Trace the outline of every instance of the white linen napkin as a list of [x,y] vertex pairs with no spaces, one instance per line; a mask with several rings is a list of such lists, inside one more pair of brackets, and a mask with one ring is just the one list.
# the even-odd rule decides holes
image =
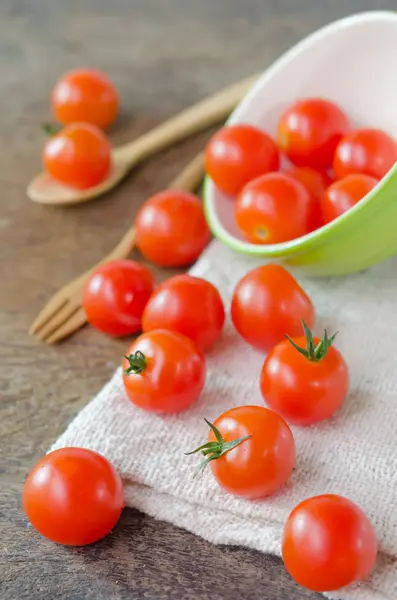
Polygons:
[[[336,345],[343,353],[350,369],[351,391],[343,407],[334,418],[308,429],[293,427],[297,452],[296,468],[284,491],[270,498],[253,502],[242,500],[227,494],[218,487],[208,468],[201,477],[191,478],[200,458],[182,454],[205,442],[208,429],[202,417],[212,421],[227,409],[242,404],[262,404],[258,380],[264,357],[240,339],[228,320],[221,339],[207,356],[208,373],[205,390],[199,400],[186,412],[171,416],[157,416],[134,407],[124,395],[120,369],[102,390],[75,419],[53,447],[78,446],[90,448],[106,456],[119,471],[123,479],[127,505],[136,507],[152,516],[185,528],[214,543],[244,545],[268,553],[280,554],[280,542],[283,525],[292,508],[304,498],[323,493],[342,494],[359,504],[374,524],[380,545],[379,559],[371,578],[362,584],[327,595],[334,600],[397,600],[397,594],[397,308],[396,297],[397,257],[366,272],[344,278],[301,281],[316,306],[317,317],[316,331],[320,333],[325,326],[330,333],[339,330]],[[217,286],[228,308],[234,285],[246,272],[262,262],[235,254],[214,240],[190,273],[206,278]]]

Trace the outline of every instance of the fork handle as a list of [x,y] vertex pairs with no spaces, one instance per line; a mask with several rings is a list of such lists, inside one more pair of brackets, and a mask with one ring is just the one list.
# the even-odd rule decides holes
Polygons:
[[131,167],[173,144],[226,119],[238,103],[257,79],[259,75],[257,74],[229,86],[176,115],[135,140],[114,150],[117,159]]
[[[186,191],[194,191],[198,186],[203,178],[204,170],[204,157],[203,153],[199,153],[167,187],[171,189],[178,189]],[[133,225],[125,234],[115,248],[96,265],[85,274],[87,276],[100,265],[113,260],[127,258],[133,249],[135,244],[135,233]]]

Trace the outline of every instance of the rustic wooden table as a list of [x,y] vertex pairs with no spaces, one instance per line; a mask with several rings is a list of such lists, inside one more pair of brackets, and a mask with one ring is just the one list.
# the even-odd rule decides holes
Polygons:
[[0,204],[0,380],[1,384],[0,553],[0,598],[10,600],[47,600],[186,599],[313,600],[319,596],[297,588],[284,571],[279,560],[246,549],[215,547],[184,531],[127,509],[112,536],[84,550],[58,547],[40,538],[26,523],[20,502],[22,483],[31,466],[106,380],[119,362],[125,343],[108,339],[87,327],[58,347],[47,347],[28,337],[27,329],[40,308],[54,291],[102,257],[115,244],[131,222],[138,207],[147,195],[162,188],[204,144],[205,135],[170,151],[131,175],[115,192],[78,208],[56,209],[30,204],[25,195],[26,184],[40,167],[40,123],[49,118],[48,94],[57,76],[71,67],[84,65],[101,67],[113,77],[122,95],[123,113],[112,134],[115,143],[126,140],[225,84],[263,68],[302,36],[335,18],[367,8],[397,8],[397,0],[165,0],[93,0],[61,2],[53,0],[2,0],[0,7],[0,136],[2,143],[0,174],[2,193]]

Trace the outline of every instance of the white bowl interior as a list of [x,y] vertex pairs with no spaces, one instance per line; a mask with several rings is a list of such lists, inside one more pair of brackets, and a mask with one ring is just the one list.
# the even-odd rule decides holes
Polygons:
[[[397,138],[397,15],[391,12],[368,12],[343,19],[325,27],[312,34],[294,47],[273,64],[260,78],[229,119],[229,124],[244,123],[255,125],[274,136],[281,113],[295,100],[312,96],[323,97],[336,102],[345,110],[354,126],[380,128]],[[207,212],[215,232],[221,231],[225,239],[242,238],[235,224],[233,202],[208,180],[206,187]],[[253,248],[252,244],[244,243],[245,248]]]

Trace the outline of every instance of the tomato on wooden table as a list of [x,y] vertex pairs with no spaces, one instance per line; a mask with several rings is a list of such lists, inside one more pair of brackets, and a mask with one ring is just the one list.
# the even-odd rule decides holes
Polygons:
[[269,173],[251,181],[244,187],[235,204],[235,217],[238,228],[249,242],[256,244],[276,244],[300,237],[310,232],[310,221],[313,209],[314,200],[304,185],[292,177],[283,173]]
[[145,333],[155,329],[168,329],[181,333],[189,338],[202,350],[206,350],[212,347],[221,334],[225,318],[224,306],[218,290],[209,282],[201,278],[188,275],[176,275],[163,283],[156,289],[146,306],[142,318],[142,328]]
[[199,472],[209,463],[214,477],[220,486],[229,493],[249,499],[261,498],[273,494],[284,485],[292,473],[295,460],[295,447],[293,435],[286,422],[274,412],[259,406],[241,406],[231,409],[219,416],[213,424],[206,420],[210,428],[208,443],[187,454],[202,453],[205,458],[199,467]]
[[33,526],[40,534],[56,543],[74,546],[90,544],[99,540],[109,533],[117,523],[124,505],[123,488],[121,478],[109,461],[99,454],[84,448],[63,448],[51,452],[38,461],[26,480],[23,491],[23,505],[26,515]]
[[280,149],[285,153],[292,163],[299,166],[305,166],[324,171],[328,170],[332,165],[335,150],[342,136],[349,131],[349,120],[341,108],[331,101],[321,98],[308,98],[299,100],[289,107],[282,115],[279,121],[277,138]]
[[285,334],[296,336],[300,335],[302,330],[302,318],[311,328],[314,324],[315,318],[315,309],[309,297],[290,273],[280,265],[269,264],[254,269],[246,274],[238,283],[234,291],[231,304],[231,317],[236,330],[250,345],[259,350],[267,352],[276,344],[285,338]]
[[269,407],[283,416],[289,423],[306,426],[323,420],[331,416],[341,407],[348,393],[349,383],[348,367],[341,353],[332,345],[336,335],[329,338],[325,330],[323,340],[313,339],[311,332],[304,322],[305,336],[300,338],[286,339],[275,346],[269,353],[264,362],[261,373],[260,385],[262,396]]
[[359,174],[352,174],[334,182],[325,192],[321,200],[321,213],[323,223],[328,223],[337,218],[341,215],[349,210],[358,202],[368,194],[377,184],[379,180],[368,175],[357,173]]
[[112,336],[124,336],[133,334],[141,330],[141,320],[143,311],[154,289],[154,277],[148,269],[137,262],[130,260],[114,260],[100,266],[91,274],[84,285],[82,302],[88,322],[100,331]]
[[123,382],[127,395],[133,404],[148,411],[163,413],[175,413],[186,409],[198,398],[205,384],[206,369],[204,356],[189,338],[177,332],[166,330],[154,330],[142,335],[132,343],[123,361]]
[[382,130],[368,128],[354,131],[344,137],[340,142],[336,149],[333,164],[335,175],[339,179],[351,174],[362,173],[380,179],[384,177],[397,161],[397,143],[392,137]]
[[111,165],[111,146],[105,134],[95,126],[85,123],[76,123],[66,127],[48,139],[43,150],[43,164],[46,171],[49,175],[64,185],[75,188],[84,189],[100,184],[109,173]]
[[257,128],[250,125],[241,124],[224,127],[212,137],[205,150],[205,162],[206,172],[218,188],[228,195],[233,196],[237,195],[246,183],[262,174],[273,171],[278,171],[280,162],[279,152],[275,143],[269,135]]
[[94,69],[77,69],[68,72],[62,76],[56,84],[51,95],[52,112],[55,118],[64,125],[80,122],[90,123],[103,129],[109,126],[115,119],[117,115],[119,104],[118,94],[114,85],[104,73]]
[[292,577],[302,586],[311,590],[321,592],[332,591],[365,579],[374,567],[377,553],[377,541],[372,524],[361,508],[345,497],[331,494],[327,494],[309,498],[300,503],[291,513],[284,528],[282,543],[282,555],[285,566]]
[[198,197],[184,191],[168,190],[155,195],[147,200],[140,209],[135,221],[136,242],[137,246],[145,258],[163,267],[182,267],[192,264],[199,256],[209,241],[211,236],[205,217],[202,204]]

